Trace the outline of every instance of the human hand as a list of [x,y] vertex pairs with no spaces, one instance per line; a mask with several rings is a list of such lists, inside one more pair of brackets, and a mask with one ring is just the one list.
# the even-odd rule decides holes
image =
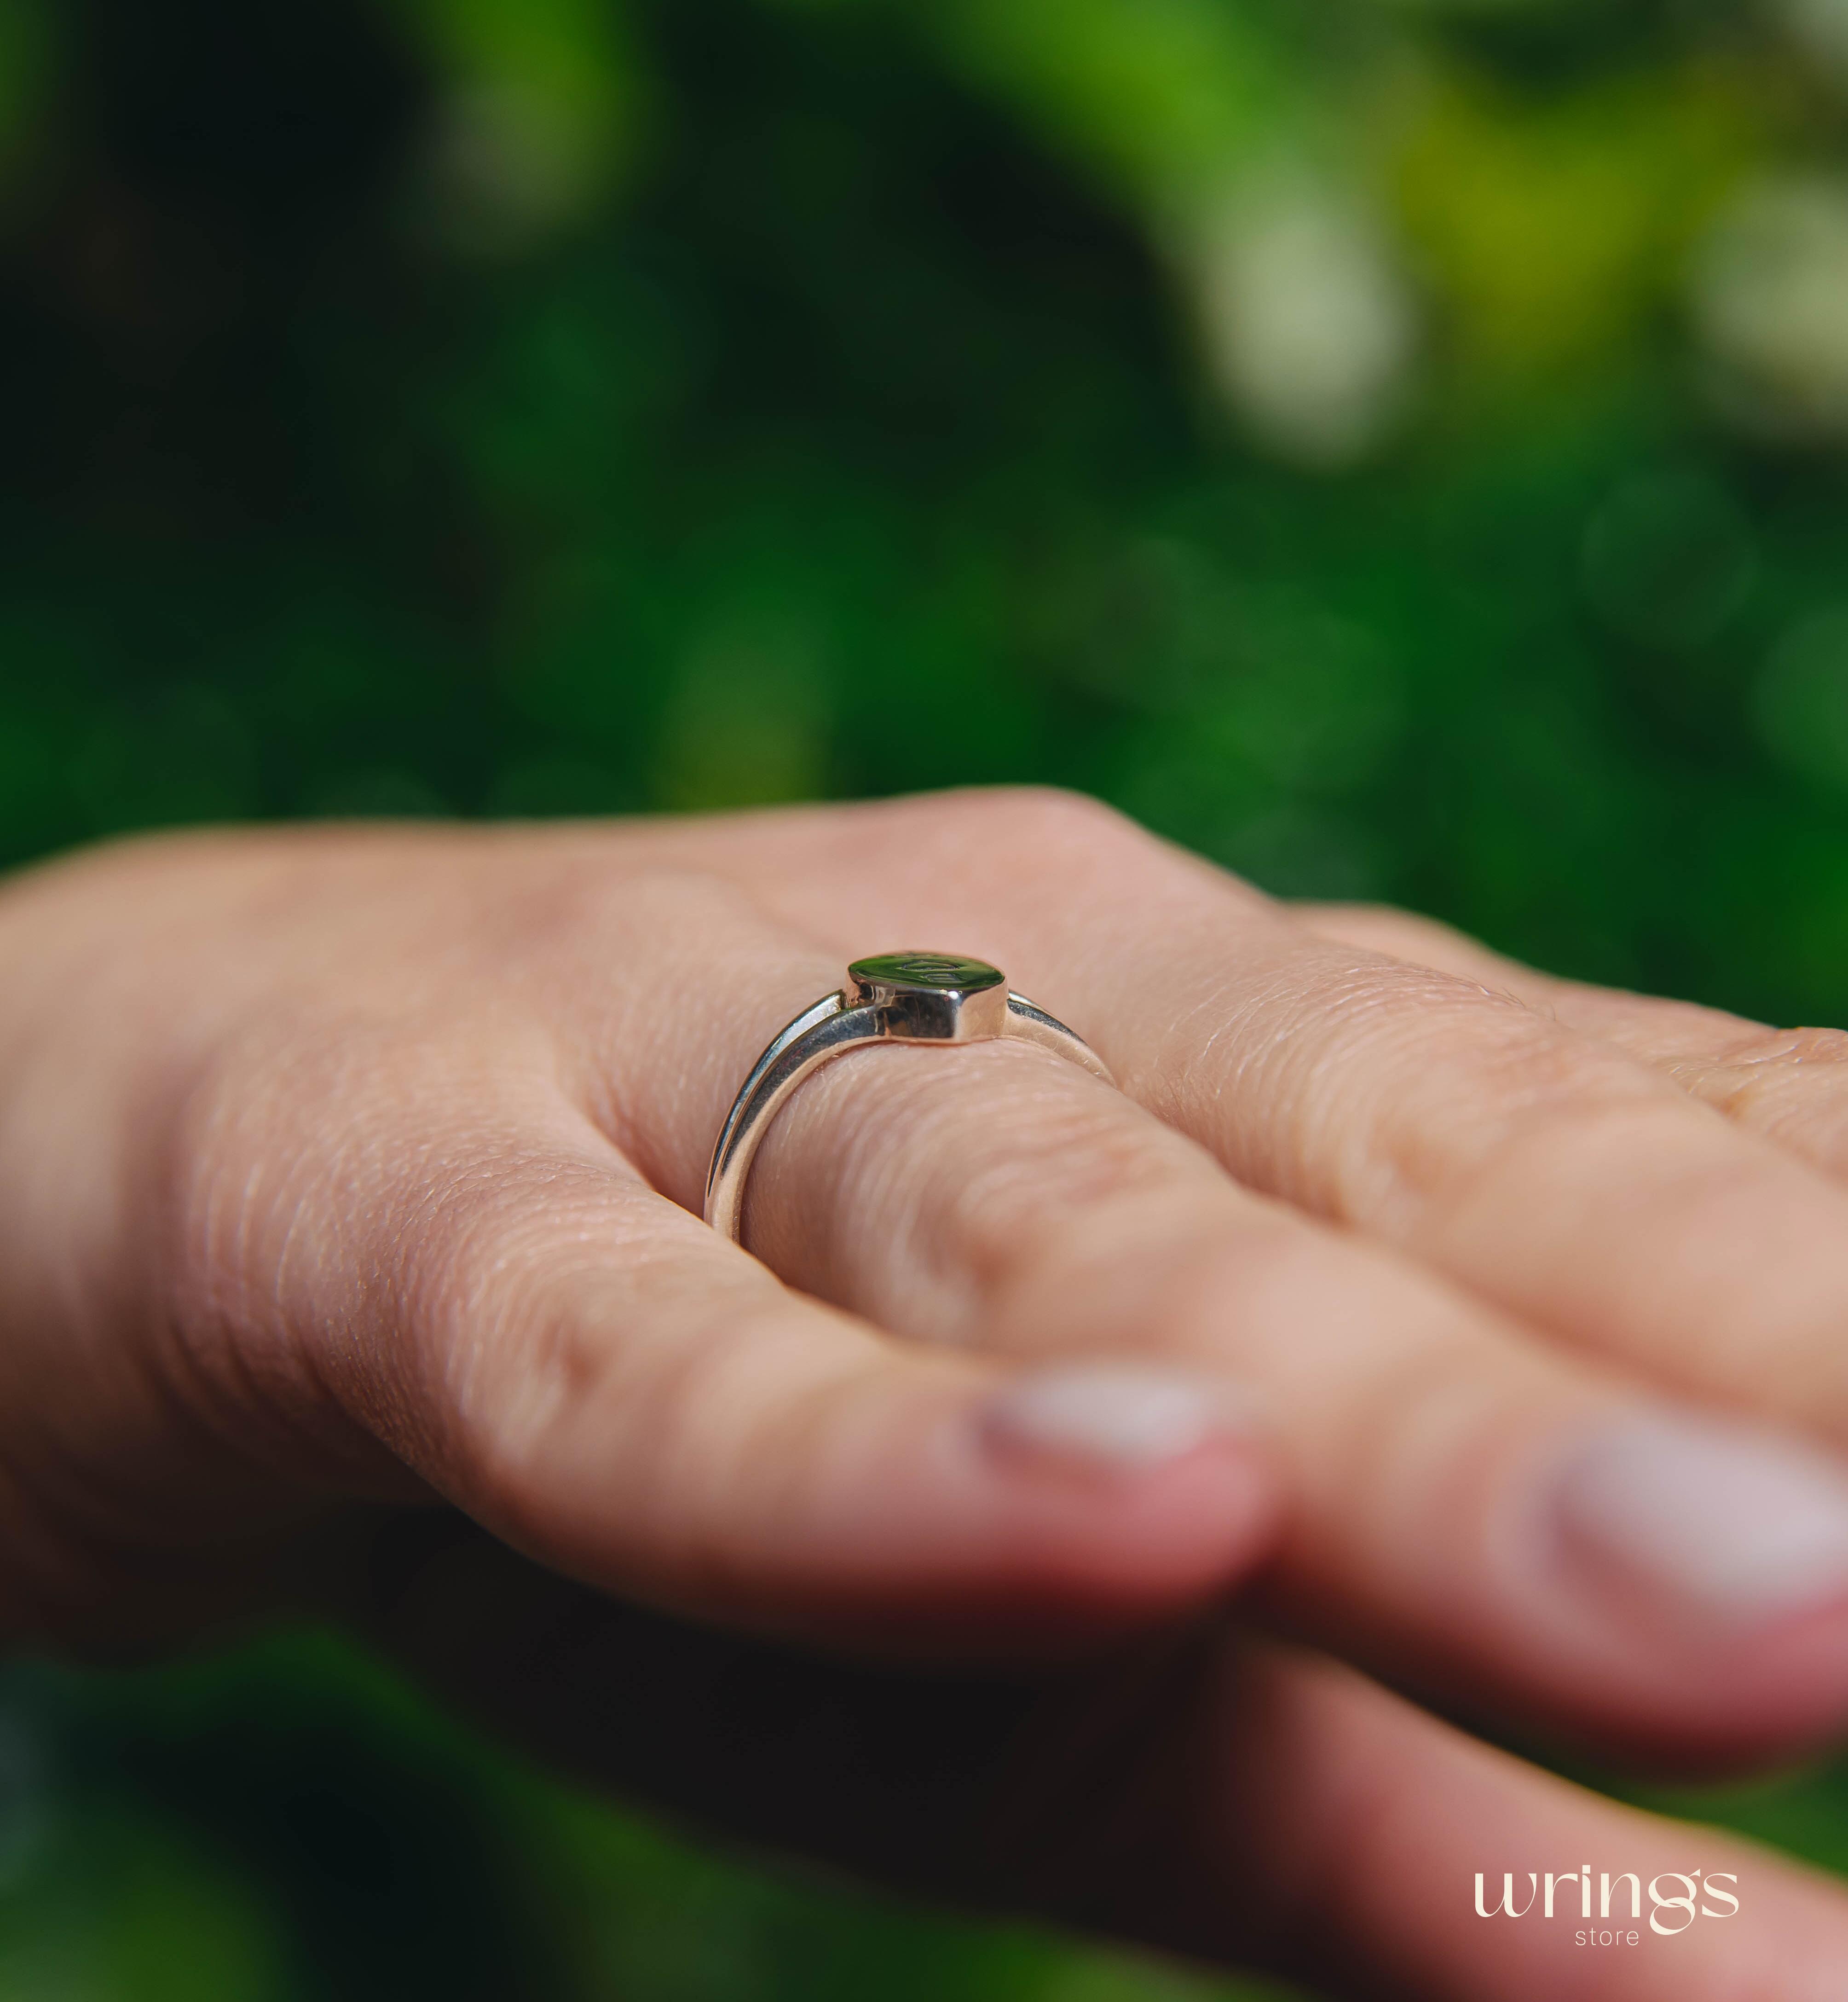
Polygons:
[[[1092,1641],[1205,1606],[1263,1562],[1262,1611],[1376,1670],[1480,1712],[1679,1754],[1740,1756],[1811,1738],[1848,1709],[1848,1491],[1819,1456],[1670,1411],[1663,1390],[1835,1438],[1848,1418],[1836,1348],[1848,1193],[1613,1045],[1460,978],[1361,951],[1078,801],[1000,794],[719,821],[580,829],[210,836],[106,851],[16,882],[0,909],[0,1173],[6,1264],[5,1607],[16,1631],[106,1642],[174,1626],[240,1577],[267,1582],[335,1502],[441,1496],[551,1568],[653,1605],[793,1636],[968,1653]],[[816,1076],[776,1123],[755,1170],[747,1242],[799,1295],[692,1218],[712,1134],[758,1047],[859,951],[912,943],[983,954],[1093,1040],[1126,1093],[1020,1045],[865,1052]],[[1473,1826],[1519,1828],[1537,1781],[1494,1768]],[[1775,1072],[1828,1123],[1826,1066]]]

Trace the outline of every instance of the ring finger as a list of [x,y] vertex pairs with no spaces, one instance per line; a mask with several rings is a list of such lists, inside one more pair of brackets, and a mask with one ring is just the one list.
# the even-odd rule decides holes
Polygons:
[[[1820,1461],[1664,1409],[1599,1365],[1546,1349],[1502,1316],[1429,1274],[1237,1186],[1201,1148],[1123,1097],[1044,1052],[1005,1041],[947,1052],[892,1045],[856,1054],[807,1082],[772,1125],[755,1167],[747,1221],[750,1247],[794,1284],[905,1334],[1035,1358],[1163,1359],[1256,1390],[1287,1446],[1301,1507],[1275,1572],[1274,1603],[1289,1621],[1395,1675],[1476,1704],[1701,1752],[1761,1749],[1828,1727],[1848,1701],[1848,1486]],[[650,921],[607,916],[660,957],[633,1007],[612,1009],[587,976],[610,941],[580,927],[584,964],[566,1004],[598,1118],[660,1189],[696,1208],[706,1154],[732,1090],[770,1033],[829,982],[827,954],[735,900],[699,915],[685,884],[655,898]],[[1086,1403],[1083,1377],[1063,1376],[1059,1424],[1109,1432],[1137,1424],[1123,1376],[1100,1369]]]

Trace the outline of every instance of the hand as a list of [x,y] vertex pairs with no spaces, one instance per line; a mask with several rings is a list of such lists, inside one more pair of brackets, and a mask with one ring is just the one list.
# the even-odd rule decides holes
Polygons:
[[[1819,1452],[1671,1405],[1667,1393],[1835,1438],[1848,1419],[1833,1332],[1848,1286],[1848,1197],[1819,1169],[1696,1102],[1659,1068],[1473,981],[1351,947],[1079,801],[1007,794],[619,828],[206,836],[109,850],[16,881],[0,908],[0,1240],[11,1280],[0,1364],[0,1603],[15,1631],[106,1645],[185,1625],[228,1591],[311,1572],[335,1504],[442,1497],[552,1569],[656,1606],[793,1637],[968,1655],[1072,1648],[1205,1609],[1262,1564],[1257,1610],[1392,1677],[1483,1713],[1682,1756],[1743,1756],[1813,1738],[1848,1711],[1848,1487]],[[1219,1882],[1227,1812],[1294,1833],[1278,1852],[1349,1864],[1388,1827],[1319,1783],[1330,1746],[1383,1780],[1416,1769],[1434,1856],[1568,1829],[1595,1857],[1644,1841],[1633,1819],[1567,1796],[1367,1690],[1288,1657],[1244,1700],[1229,1670],[1145,1749],[1245,1746],[1163,1839]],[[816,1076],[777,1121],[755,1170],[744,1256],[691,1216],[718,1121],[758,1048],[858,952],[915,943],[983,954],[1100,1048],[1125,1093],[1025,1046],[863,1052]],[[1463,1994],[1543,1993],[1470,1961],[1484,1934],[1447,1874],[1387,1912],[1349,1871],[1328,1899],[1374,1975]],[[1841,1958],[1836,1899],[1759,1861],[1763,1897],[1808,1916],[1750,1939],[1784,1969],[1802,1926]],[[1237,1943],[1165,1916],[1161,1882],[1107,1922],[1215,1949]],[[1766,1062],[1825,1128],[1828,1066]],[[1104,1787],[1073,1840],[1107,1848],[1119,1802]]]

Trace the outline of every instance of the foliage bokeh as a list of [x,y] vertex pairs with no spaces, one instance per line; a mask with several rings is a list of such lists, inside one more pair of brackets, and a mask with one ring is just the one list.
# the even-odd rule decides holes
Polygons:
[[[0,0],[0,861],[145,825],[246,816],[657,811],[1018,778],[1083,786],[1282,893],[1402,900],[1557,969],[1702,997],[1781,1020],[1839,1020],[1848,971],[1848,8],[1836,0]],[[0,1988],[24,2001],[385,1995],[1149,1997],[1177,1982],[1012,1933],[950,1927],[706,1858],[496,1761],[330,1643],[304,1641],[136,1679],[15,1672],[0,1718]],[[1848,1794],[1828,1774],[1719,1805],[1826,1861],[1848,1854]]]

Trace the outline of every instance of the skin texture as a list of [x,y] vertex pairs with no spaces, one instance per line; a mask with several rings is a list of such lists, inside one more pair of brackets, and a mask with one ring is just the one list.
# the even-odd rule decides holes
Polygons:
[[[1007,792],[712,820],[497,831],[347,829],[165,838],[96,852],[14,880],[0,911],[0,1618],[14,1642],[108,1652],[152,1648],[275,1603],[333,1605],[486,1718],[557,1760],[742,1839],[828,1858],[902,1887],[1307,1976],[1341,1993],[1469,1997],[1821,1997],[1848,1958],[1848,1900],[1787,1864],[1602,1802],[1475,1744],[1380,1684],[1487,1721],[1686,1766],[1737,1763],[1818,1742],[1848,1715],[1848,1576],[1787,1600],[1710,1603],[1572,1542],[1560,1500],[1598,1441],[1682,1413],[1823,1467],[1848,1442],[1848,1115],[1834,1042],[1543,980],[1396,913],[1286,909],[1080,800]],[[807,1083],[765,1139],[737,1247],[696,1217],[711,1137],[757,1051],[860,953],[918,946],[983,956],[1095,1045],[1123,1090],[1023,1044],[857,1052]],[[1477,1918],[1473,1872],[1687,1868],[1692,1851],[1751,1888],[1739,1917],[1588,1964],[1567,1925]],[[1073,1366],[1163,1372],[1212,1418],[1169,1450],[1100,1454],[1019,1421]]]

